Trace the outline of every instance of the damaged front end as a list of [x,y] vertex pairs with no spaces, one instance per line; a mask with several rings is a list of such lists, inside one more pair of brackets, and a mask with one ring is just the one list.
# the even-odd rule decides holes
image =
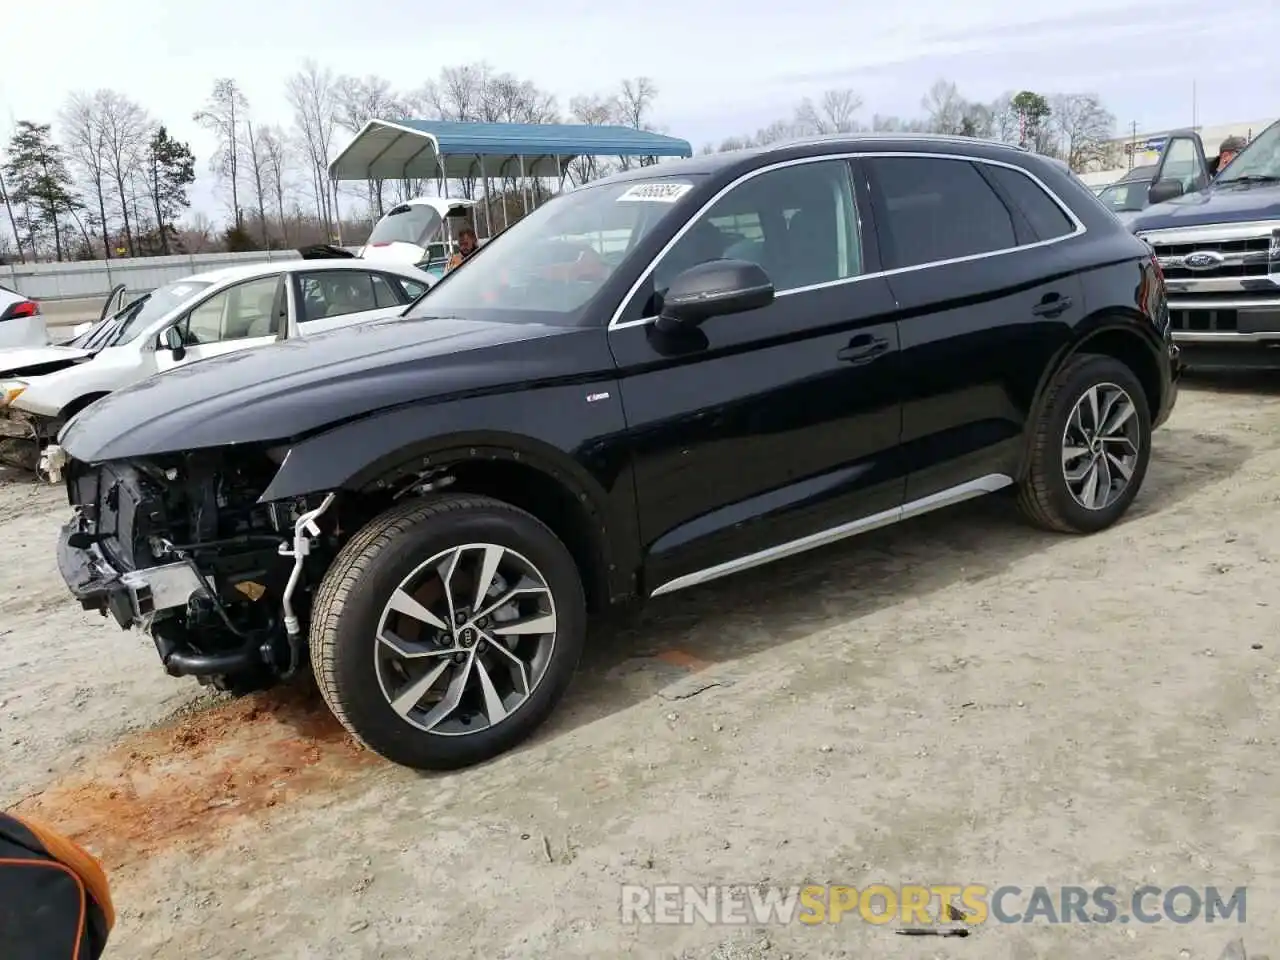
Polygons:
[[217,688],[239,692],[263,688],[293,676],[305,661],[303,634],[313,591],[340,545],[334,493],[266,504],[258,501],[279,465],[268,450],[223,449],[90,466],[62,456],[54,468],[62,473],[75,514],[60,532],[58,564],[68,587],[84,608],[111,615],[123,629],[139,628],[150,634],[168,674],[194,677]]
[[42,450],[56,430],[55,426],[44,423],[43,419],[5,404],[0,407],[0,464],[18,468],[27,472],[38,472]]

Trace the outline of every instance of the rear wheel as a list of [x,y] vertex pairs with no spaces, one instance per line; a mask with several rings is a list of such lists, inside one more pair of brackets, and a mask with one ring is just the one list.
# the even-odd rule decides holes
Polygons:
[[343,725],[365,745],[393,762],[420,769],[449,769],[476,763],[503,752],[528,737],[549,714],[568,686],[585,642],[586,612],[580,577],[568,550],[547,527],[526,512],[491,498],[458,495],[405,504],[388,511],[361,530],[337,557],[317,592],[310,634],[312,665],[323,697]]
[[1112,357],[1083,354],[1071,358],[1053,380],[1032,441],[1030,466],[1019,492],[1019,504],[1025,516],[1038,526],[1059,532],[1090,533],[1110,527],[1126,512],[1141,487],[1149,463],[1152,431],[1149,408],[1141,383],[1128,367]]

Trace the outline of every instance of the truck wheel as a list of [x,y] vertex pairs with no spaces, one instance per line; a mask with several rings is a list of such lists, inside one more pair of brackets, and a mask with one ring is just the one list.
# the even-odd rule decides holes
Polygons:
[[1048,395],[1031,441],[1029,470],[1019,490],[1019,505],[1024,515],[1037,526],[1057,532],[1090,533],[1110,527],[1126,512],[1141,486],[1150,460],[1152,427],[1145,392],[1133,372],[1121,362],[1108,356],[1082,354],[1069,359],[1050,384]]
[[352,735],[389,761],[419,769],[450,769],[477,763],[501,753],[528,737],[551,712],[570,682],[585,643],[586,611],[581,579],[571,555],[558,538],[535,517],[506,503],[481,496],[450,495],[397,505],[358,531],[332,564],[317,593],[310,629],[310,653],[318,686],[333,713]]

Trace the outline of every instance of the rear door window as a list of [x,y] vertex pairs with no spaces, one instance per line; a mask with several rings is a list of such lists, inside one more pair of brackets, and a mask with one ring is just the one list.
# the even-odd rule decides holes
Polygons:
[[1011,249],[1018,245],[1013,216],[998,195],[970,161],[928,157],[870,157],[864,161],[872,179],[874,197],[880,209],[877,219],[881,236],[882,256],[886,268],[895,269],[941,262]]
[[364,270],[332,270],[303,273],[298,276],[301,296],[298,322],[303,323],[378,309],[383,306],[394,306],[396,301],[386,281]]

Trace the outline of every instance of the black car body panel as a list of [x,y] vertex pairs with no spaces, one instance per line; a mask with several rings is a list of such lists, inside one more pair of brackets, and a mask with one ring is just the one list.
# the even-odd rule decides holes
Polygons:
[[[497,389],[523,389],[562,378],[581,379],[610,374],[608,352],[584,338],[565,339],[575,328],[476,322],[463,319],[394,319],[341,329],[203,360],[148,379],[110,394],[67,425],[59,441],[79,458],[94,462],[218,446],[295,438],[379,410]],[[534,345],[548,338],[559,338],[562,346],[545,349]]]
[[[584,189],[609,191],[639,180],[678,179],[685,191],[614,259],[610,274],[582,303],[546,323],[480,306],[464,315],[447,307],[461,285],[499,277],[505,249],[521,234],[519,223],[433,287],[405,317],[247,351],[181,368],[111,395],[70,421],[59,440],[80,479],[105,462],[128,461],[151,500],[136,512],[164,519],[165,476],[176,476],[206,502],[238,504],[236,537],[263,539],[289,529],[278,510],[311,507],[332,492],[342,507],[433,489],[445,481],[534,509],[529,489],[560,491],[553,524],[566,523],[599,575],[604,602],[664,592],[1017,481],[1025,474],[1028,440],[1054,375],[1072,354],[1086,349],[1122,358],[1141,380],[1155,423],[1163,422],[1175,402],[1178,367],[1162,280],[1147,246],[1124,229],[1087,188],[1056,163],[1015,149],[973,140],[870,137],[803,143],[632,170]],[[818,225],[778,210],[787,243],[755,247],[781,285],[767,305],[681,327],[655,322],[662,296],[653,274],[707,210],[758,175],[796,168],[820,162],[833,189],[846,191],[859,216]],[[1008,248],[915,263],[889,222],[899,215],[873,159],[959,161],[968,176],[986,178],[1015,238]],[[805,246],[834,227],[861,259],[836,280],[805,278],[832,251]],[[1051,207],[1066,226],[1050,228],[1001,181],[1001,169]],[[249,576],[266,552],[218,575]],[[86,511],[91,506],[76,479],[71,500]],[[219,470],[236,477],[224,495]],[[727,247],[708,259],[734,260]],[[734,247],[757,242],[744,232]]]

